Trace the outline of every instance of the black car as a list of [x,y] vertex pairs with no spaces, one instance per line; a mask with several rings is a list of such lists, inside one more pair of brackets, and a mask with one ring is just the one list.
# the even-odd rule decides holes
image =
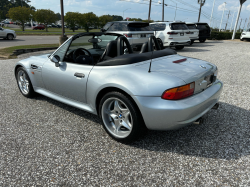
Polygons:
[[200,23],[196,22],[198,23],[193,23],[197,26],[196,27],[199,31],[199,40],[202,44],[203,43],[207,40],[206,39],[210,38],[211,34],[211,29],[207,23],[203,23],[199,22]]

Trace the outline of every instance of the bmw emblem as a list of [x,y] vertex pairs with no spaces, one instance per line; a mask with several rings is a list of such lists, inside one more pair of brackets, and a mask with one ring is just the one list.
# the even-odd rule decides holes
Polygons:
[[122,118],[122,114],[119,114],[119,118]]
[[201,68],[205,69],[207,68],[203,65],[200,65]]

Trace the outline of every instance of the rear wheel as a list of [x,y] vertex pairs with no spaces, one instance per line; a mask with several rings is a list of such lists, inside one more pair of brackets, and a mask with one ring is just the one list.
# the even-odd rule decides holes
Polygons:
[[202,43],[203,43],[207,40],[205,39],[201,39],[199,40],[201,44]]
[[190,46],[191,45],[193,45],[194,41],[195,40],[191,40]]
[[13,40],[14,36],[12,34],[8,34],[7,37],[8,40]]
[[163,49],[164,49],[163,43],[161,39],[159,37],[157,40],[162,50]]
[[114,139],[125,143],[129,143],[133,141],[139,137],[146,131],[146,126],[145,128],[144,122],[138,109],[129,97],[119,92],[109,92],[101,99],[99,107],[99,115],[102,121],[103,127],[108,134]]
[[177,50],[181,50],[185,47],[183,46],[175,46],[175,49]]

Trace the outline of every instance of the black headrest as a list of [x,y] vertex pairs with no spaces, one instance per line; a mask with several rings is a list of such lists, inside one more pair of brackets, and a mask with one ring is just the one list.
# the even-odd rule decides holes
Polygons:
[[107,44],[106,49],[106,56],[112,57],[113,58],[117,56],[117,42],[118,41],[115,40],[111,41]]

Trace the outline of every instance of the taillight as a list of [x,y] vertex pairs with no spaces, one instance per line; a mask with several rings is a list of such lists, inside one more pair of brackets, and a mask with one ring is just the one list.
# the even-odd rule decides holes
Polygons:
[[186,32],[186,34],[191,34],[191,32]]
[[173,32],[169,32],[166,34],[173,35],[177,35],[179,33]]
[[186,57],[185,59],[182,59],[178,60],[172,62],[174,63],[180,63],[186,61],[187,61]]
[[131,38],[132,36],[132,34],[124,34],[124,36],[128,37],[126,38]]
[[163,93],[161,98],[167,100],[177,100],[181,99],[186,98],[193,95],[194,94],[195,84],[194,82],[183,86],[178,87],[167,90]]

